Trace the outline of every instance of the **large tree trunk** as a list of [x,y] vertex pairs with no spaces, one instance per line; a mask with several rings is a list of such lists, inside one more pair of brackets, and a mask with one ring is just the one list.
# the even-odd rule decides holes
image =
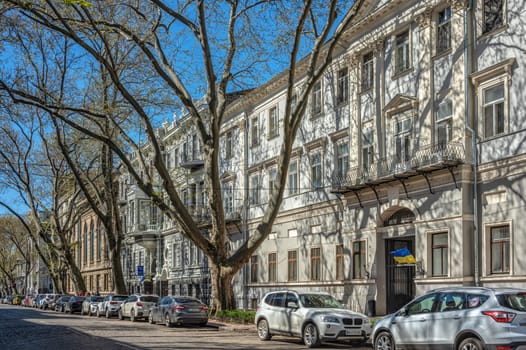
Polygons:
[[211,260],[210,265],[211,283],[212,287],[211,296],[211,305],[212,313],[222,310],[230,310],[236,308],[236,304],[232,281],[235,274],[239,269],[234,269],[230,267],[225,267],[212,261]]

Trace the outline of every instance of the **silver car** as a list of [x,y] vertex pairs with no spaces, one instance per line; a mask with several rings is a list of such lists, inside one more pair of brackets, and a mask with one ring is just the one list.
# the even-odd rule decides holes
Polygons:
[[118,318],[120,319],[129,318],[133,322],[139,319],[148,319],[150,310],[153,306],[156,306],[159,301],[159,297],[156,295],[149,295],[133,294],[128,297],[121,305],[120,309],[118,311]]
[[127,295],[118,295],[110,294],[105,296],[103,301],[98,303],[96,313],[97,317],[106,316],[104,317],[109,318],[114,315],[117,315],[119,309],[121,305],[128,297]]
[[258,307],[255,318],[258,335],[261,340],[270,340],[273,335],[277,334],[301,337],[308,348],[319,346],[321,341],[337,341],[346,340],[358,344],[365,343],[371,334],[371,326],[368,317],[363,314],[346,309],[331,295],[324,293],[307,292],[303,293],[289,290],[272,292],[265,295]]
[[199,300],[195,298],[187,296],[165,296],[160,301],[158,305],[151,308],[149,314],[148,322],[151,324],[162,322],[168,327],[172,327],[174,325],[196,324],[204,327],[208,321],[208,307]]
[[376,323],[372,334],[374,349],[379,350],[412,349],[440,349],[473,350],[493,349],[506,350],[526,349],[526,290],[520,289],[497,289],[470,287],[453,287],[433,290],[414,300],[403,307],[397,312],[387,316]]

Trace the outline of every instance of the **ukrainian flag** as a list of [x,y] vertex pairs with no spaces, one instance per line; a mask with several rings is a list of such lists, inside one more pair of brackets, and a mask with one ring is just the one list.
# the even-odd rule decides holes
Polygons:
[[396,263],[401,264],[415,264],[416,260],[407,247],[406,247],[393,251],[389,253],[394,256],[393,257]]

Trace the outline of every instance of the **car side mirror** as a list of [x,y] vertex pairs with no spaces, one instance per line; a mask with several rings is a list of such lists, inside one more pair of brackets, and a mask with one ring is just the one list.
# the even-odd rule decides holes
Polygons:
[[402,308],[398,311],[397,316],[402,316],[404,317],[408,315],[408,312],[406,308],[404,307]]
[[298,304],[296,302],[290,301],[288,302],[287,303],[287,307],[290,308],[296,309],[298,308]]

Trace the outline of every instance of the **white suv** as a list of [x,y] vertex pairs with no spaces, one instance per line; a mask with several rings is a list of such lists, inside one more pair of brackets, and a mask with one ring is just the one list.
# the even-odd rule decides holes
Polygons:
[[298,292],[289,290],[272,292],[265,295],[256,312],[255,321],[259,338],[263,340],[270,340],[273,335],[277,334],[301,337],[307,347],[311,348],[319,345],[321,341],[332,341],[349,340],[353,343],[361,344],[366,342],[371,332],[370,320],[363,314],[346,309],[333,297],[327,293],[307,292]]

